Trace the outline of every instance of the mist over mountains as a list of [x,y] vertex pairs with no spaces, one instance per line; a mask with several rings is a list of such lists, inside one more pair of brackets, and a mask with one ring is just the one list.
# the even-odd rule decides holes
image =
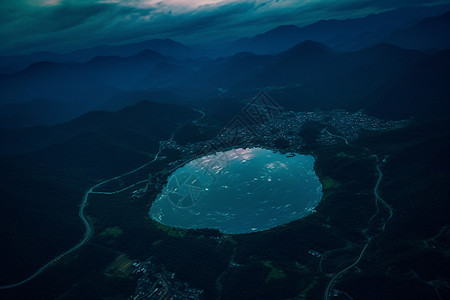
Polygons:
[[[203,299],[359,299],[443,299],[449,297],[450,264],[448,254],[450,233],[448,192],[450,102],[450,5],[401,7],[392,10],[348,19],[325,19],[300,27],[289,23],[252,36],[189,45],[164,37],[117,45],[95,45],[65,53],[45,52],[0,57],[0,231],[4,261],[0,275],[0,299],[131,299],[131,294],[142,292],[143,272],[133,271],[136,262],[153,259],[164,267],[147,269],[167,278],[168,285],[158,277],[146,288],[148,299],[162,299],[177,279],[176,288],[191,286],[205,291]],[[185,231],[164,226],[148,217],[149,208],[174,170],[195,158],[234,147],[263,147],[293,156],[300,154],[313,155],[324,198],[311,215],[275,229],[236,236],[223,235],[216,230]],[[142,14],[152,9],[132,6],[133,1],[84,2],[80,7],[71,2],[46,1],[39,4],[67,13],[88,11],[93,20],[106,7]],[[249,108],[261,109],[255,95],[267,96],[278,117],[254,125]],[[202,27],[205,13],[212,24],[230,12],[214,11],[216,1],[198,1],[201,13],[193,27]],[[219,1],[234,13],[260,2]],[[334,9],[363,5],[354,2],[337,5]],[[254,181],[266,178],[264,174],[255,174]],[[170,1],[155,6],[162,11]],[[39,268],[50,262],[48,269],[41,273]],[[244,19],[244,25],[252,26],[252,19]],[[291,1],[271,1],[279,6]],[[76,251],[58,257],[70,248]]]
[[[0,75],[1,117],[0,127],[19,127],[35,125],[48,125],[68,120],[93,109],[118,109],[138,101],[132,97],[118,106],[117,98],[122,94],[152,94],[165,91],[170,94],[171,102],[183,102],[187,96],[201,102],[211,97],[218,97],[225,89],[230,96],[249,95],[255,90],[263,88],[276,89],[275,94],[283,106],[299,109],[329,108],[366,109],[383,117],[382,108],[388,98],[392,112],[389,116],[398,118],[418,115],[445,114],[448,109],[443,97],[449,92],[445,81],[448,63],[446,51],[450,46],[450,41],[447,34],[450,27],[450,13],[438,14],[443,7],[422,9],[414,8],[401,9],[357,19],[320,21],[302,28],[294,26],[282,26],[251,38],[237,40],[221,50],[192,48],[170,40],[154,40],[118,46],[105,46],[79,50],[66,54],[38,53],[27,56],[3,58],[0,69],[5,70],[21,66],[22,70]],[[435,95],[429,100],[432,105],[426,105],[416,98],[418,94],[402,87],[402,95],[396,85],[416,87],[419,77],[429,78],[436,77],[432,84],[424,79],[423,94]],[[154,97],[137,97],[141,100],[165,101]],[[436,67],[431,70],[425,66],[429,63]],[[423,111],[426,106],[433,112]],[[48,109],[49,102],[54,108]]]
[[[428,38],[428,41],[418,40],[414,48],[432,48],[437,47],[429,39],[438,41],[446,38],[434,35],[439,32],[444,35],[446,29],[445,24],[436,24],[443,18],[442,14],[450,9],[450,5],[428,6],[414,6],[395,9],[377,14],[373,14],[360,18],[341,20],[332,19],[319,21],[303,27],[287,24],[256,35],[252,37],[245,37],[232,41],[201,45],[187,46],[169,39],[156,39],[121,45],[108,45],[76,50],[66,53],[40,52],[28,55],[0,57],[0,73],[11,73],[24,68],[32,63],[42,61],[65,62],[85,62],[97,56],[133,56],[146,49],[150,49],[165,55],[181,59],[188,58],[229,56],[239,52],[252,52],[256,54],[275,54],[288,49],[306,40],[312,40],[323,43],[337,51],[354,51],[381,42],[389,42],[401,47],[402,40],[396,44],[395,35],[399,35],[399,40],[409,30],[424,30],[419,36]],[[440,49],[447,47],[442,44],[436,48]]]

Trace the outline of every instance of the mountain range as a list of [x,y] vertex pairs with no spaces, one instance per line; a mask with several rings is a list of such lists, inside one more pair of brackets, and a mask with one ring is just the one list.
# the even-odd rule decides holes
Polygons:
[[[190,46],[168,39],[159,39],[120,45],[98,46],[62,54],[46,52],[0,58],[0,212],[3,260],[0,281],[2,285],[13,284],[31,276],[33,280],[15,288],[0,286],[1,299],[129,299],[147,289],[147,297],[169,297],[168,290],[191,287],[204,289],[204,298],[313,299],[329,298],[382,299],[450,299],[449,279],[448,166],[450,111],[450,4],[432,7],[408,7],[349,20],[324,20],[305,26],[285,25],[254,36],[213,45]],[[213,151],[226,151],[233,134],[246,141],[246,147],[266,147],[283,153],[313,155],[316,174],[322,183],[323,198],[311,216],[270,230],[241,235],[223,235],[215,230],[184,231],[165,226],[149,218],[149,208],[177,167]],[[251,102],[261,95],[283,112],[282,117],[258,124],[258,131],[268,143],[252,142],[250,121],[255,124],[254,112],[265,119],[268,112]],[[49,261],[51,266],[35,278],[32,274]],[[93,237],[84,246],[71,248],[86,237]],[[149,259],[162,266],[160,274],[151,263]],[[202,170],[207,171],[210,157],[206,157]],[[69,249],[77,250],[63,257],[57,257]],[[178,182],[174,195],[186,185]],[[154,273],[156,282],[146,276],[146,272]]]
[[[355,51],[382,42],[390,42],[402,47],[403,39],[410,38],[413,31],[429,39],[416,41],[412,48],[421,50],[432,47],[440,49],[448,47],[448,40],[445,35],[448,26],[448,16],[440,16],[446,11],[450,11],[450,4],[435,6],[411,6],[392,10],[359,18],[339,20],[323,20],[301,27],[294,25],[283,25],[252,37],[239,38],[233,41],[215,44],[188,46],[169,39],[155,39],[120,45],[106,45],[77,50],[67,53],[39,52],[28,55],[6,56],[0,56],[0,73],[13,73],[23,69],[33,63],[41,61],[63,62],[86,62],[97,56],[118,56],[125,57],[135,55],[144,50],[149,49],[165,55],[180,59],[206,57],[230,56],[236,53],[248,51],[257,54],[275,54],[288,49],[306,40],[312,40],[323,43],[337,51]],[[447,19],[442,21],[434,21],[443,17]]]
[[[417,115],[446,114],[447,108],[444,98],[448,91],[446,80],[448,66],[448,51],[443,51],[433,54],[412,50],[407,50],[388,44],[379,44],[354,52],[337,52],[320,43],[307,41],[276,55],[258,55],[246,52],[227,57],[207,60],[180,60],[147,50],[131,57],[97,57],[85,63],[53,63],[45,62],[33,64],[24,70],[0,79],[0,89],[3,101],[16,102],[2,109],[14,112],[14,107],[21,107],[21,111],[15,110],[18,114],[10,116],[11,122],[3,121],[4,127],[13,127],[26,117],[19,116],[34,114],[20,102],[30,101],[28,106],[37,106],[32,99],[49,99],[60,100],[56,114],[61,121],[65,110],[80,114],[97,107],[118,109],[136,102],[133,97],[126,97],[120,106],[117,101],[118,94],[139,95],[138,99],[145,100],[152,94],[153,101],[162,102],[169,94],[172,102],[179,103],[194,98],[198,101],[207,101],[206,98],[219,97],[221,90],[226,90],[230,95],[248,97],[260,88],[271,89],[281,105],[294,109],[321,109],[344,108],[355,110],[365,109],[373,113],[384,111],[378,109],[387,98],[391,106],[409,108],[396,116],[389,115],[397,118]],[[408,103],[410,97],[417,98],[418,93],[410,94],[409,89],[398,90],[396,86],[415,86],[418,78],[435,77],[433,86],[422,86],[422,94],[437,95],[433,101],[434,105],[426,110],[422,110],[424,98]],[[49,115],[46,119],[51,119],[51,112],[35,109],[34,119]],[[434,69],[427,68],[428,63],[433,63]],[[72,109],[75,102],[78,106],[78,111]]]
[[389,42],[401,47],[406,45],[404,39],[411,39],[414,33],[419,37],[414,44],[407,44],[413,49],[422,50],[430,48],[445,49],[449,47],[447,34],[449,29],[448,20],[450,16],[441,13],[450,10],[450,5],[434,7],[413,7],[398,9],[378,14],[374,14],[359,18],[343,20],[322,20],[307,26],[301,27],[290,25],[281,26],[249,38],[244,38],[234,41],[230,46],[230,51],[248,51],[260,54],[273,54],[287,49],[305,40],[312,40],[323,43],[337,51],[355,51],[382,42]]
[[[213,102],[225,92],[227,96],[249,98],[261,87],[270,90],[281,104],[292,109],[343,108],[356,110],[365,109],[373,113],[384,113],[379,117],[388,117],[387,111],[383,109],[387,98],[392,111],[388,116],[396,118],[421,115],[443,115],[448,112],[444,98],[448,92],[445,69],[448,65],[446,49],[450,48],[450,39],[447,33],[450,27],[450,12],[441,13],[450,7],[444,5],[435,7],[408,7],[361,18],[344,20],[324,20],[301,28],[293,25],[282,26],[251,38],[239,39],[221,49],[190,47],[168,39],[161,39],[116,46],[102,46],[78,50],[68,54],[36,53],[31,55],[0,58],[0,98],[0,127],[7,128],[57,124],[74,118],[92,110],[117,110],[143,100],[177,103],[198,102],[204,103]],[[419,79],[424,77],[424,84],[431,75],[437,80],[424,87],[421,93],[412,93]],[[426,97],[418,99],[418,95],[429,95],[433,105],[425,105]],[[436,66],[437,72],[426,67],[428,61]],[[399,90],[399,86],[413,86]]]

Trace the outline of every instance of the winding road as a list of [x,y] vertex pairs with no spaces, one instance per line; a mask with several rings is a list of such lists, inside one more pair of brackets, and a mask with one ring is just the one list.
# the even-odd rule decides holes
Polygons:
[[116,177],[103,181],[97,184],[92,187],[85,193],[78,212],[79,217],[82,221],[85,227],[85,232],[83,238],[76,244],[73,247],[59,255],[44,265],[40,268],[33,274],[27,278],[19,282],[12,284],[0,286],[0,289],[7,289],[16,287],[24,284],[30,281],[39,275],[51,266],[62,258],[68,255],[82,247],[91,238],[93,230],[93,225],[89,221],[86,216],[85,212],[85,208],[88,203],[88,199],[90,194],[116,194],[124,191],[148,180],[144,180],[139,182],[117,191],[111,192],[94,192],[93,190],[113,180],[119,179],[125,176],[129,175],[138,171],[144,168],[157,160],[162,150],[162,142],[160,142],[159,150],[155,156],[153,160],[133,170]]
[[[149,181],[147,180],[143,180],[121,189],[113,192],[96,192],[93,190],[111,181],[119,179],[136,172],[148,166],[157,160],[164,147],[163,146],[163,141],[159,141],[159,149],[154,158],[154,159],[135,169],[128,172],[101,182],[93,186],[84,194],[79,210],[78,214],[85,227],[85,232],[82,239],[70,249],[62,253],[41,267],[31,275],[22,281],[16,283],[0,286],[0,290],[8,289],[20,286],[30,281],[35,278],[61,259],[77,250],[86,244],[91,238],[93,231],[93,226],[89,221],[85,213],[85,208],[88,203],[89,194],[103,194],[108,195],[117,194],[129,189],[137,185]],[[191,122],[195,124],[199,119],[203,119],[205,117],[205,113],[198,109],[193,109],[194,111],[198,112],[202,115]],[[173,132],[169,140],[167,141],[172,141],[177,131],[184,123],[178,126]]]
[[233,254],[231,255],[229,263],[227,267],[217,278],[215,284],[216,282],[216,288],[218,296],[217,295],[217,300],[220,300],[222,295],[223,287],[221,282],[223,277],[229,270],[234,264],[234,260],[236,253],[236,246],[233,251]]
[[[378,174],[378,178],[374,187],[375,203],[376,207],[376,211],[369,220],[369,225],[375,217],[380,213],[379,203],[381,203],[388,209],[389,213],[389,217],[383,221],[382,229],[381,232],[384,232],[387,224],[393,216],[393,210],[391,206],[380,197],[379,192],[379,186],[383,178],[383,174],[380,167],[381,165],[378,156],[374,154],[370,155],[376,159],[376,167]],[[368,228],[367,228],[362,231],[364,236],[366,237],[366,242],[363,247],[358,257],[353,263],[341,270],[332,277],[325,290],[324,297],[325,300],[330,300],[330,294],[336,281],[341,277],[348,271],[357,265],[361,260],[366,252],[367,249],[374,237],[367,236]],[[346,145],[353,147],[359,147],[349,143],[347,139],[344,137],[332,134],[325,128],[323,131],[332,137],[340,139],[344,141]],[[360,147],[363,149],[370,152],[370,150],[365,147]],[[320,267],[321,267],[322,262],[321,260]]]

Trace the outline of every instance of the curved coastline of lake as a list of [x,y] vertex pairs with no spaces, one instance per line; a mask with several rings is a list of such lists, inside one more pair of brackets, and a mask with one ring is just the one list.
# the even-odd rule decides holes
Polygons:
[[191,229],[208,228],[217,229],[223,233],[232,234],[241,234],[265,230],[292,222],[307,216],[315,209],[322,197],[322,185],[314,170],[314,157],[310,155],[288,155],[261,148],[238,148],[201,157],[190,162],[176,170],[169,177],[167,183],[152,205],[149,214],[152,219],[162,224],[176,228]]

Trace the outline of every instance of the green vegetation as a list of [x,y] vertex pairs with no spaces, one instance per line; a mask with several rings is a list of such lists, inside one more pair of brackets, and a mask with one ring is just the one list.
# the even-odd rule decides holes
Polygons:
[[274,266],[272,261],[267,260],[262,262],[264,266],[265,266],[271,269],[270,270],[265,280],[266,284],[267,283],[272,280],[277,280],[285,278],[286,276],[285,272],[281,269],[277,267]]
[[135,268],[133,265],[134,261],[129,258],[126,254],[121,254],[115,258],[108,266],[105,272],[105,275],[110,276],[126,277],[130,276],[133,271]]
[[308,293],[317,287],[319,283],[318,277],[314,277],[314,279],[307,288],[302,291],[298,296],[300,298],[309,299],[308,294]]
[[116,226],[112,226],[114,227],[109,227],[107,228],[99,234],[100,236],[105,237],[111,236],[115,238],[120,237],[118,236],[122,235],[123,231],[120,227]]
[[356,158],[354,157],[356,156],[347,154],[344,152],[340,152],[336,154],[336,157],[341,158],[346,158],[351,159]]
[[330,177],[327,176],[322,179],[323,188],[326,189],[339,188],[341,186],[340,182],[339,182],[335,180]]
[[161,224],[157,222],[154,222],[154,223],[158,229],[163,231],[167,233],[168,236],[173,237],[178,237],[182,238],[186,236],[186,231],[182,229],[175,228]]
[[[150,257],[164,265],[169,272],[175,272],[180,280],[205,290],[205,300],[217,297],[216,279],[228,266],[231,256],[235,250],[234,262],[240,267],[234,267],[222,277],[223,299],[322,299],[324,290],[329,280],[325,273],[332,272],[354,261],[365,241],[360,229],[366,228],[374,209],[375,160],[341,143],[327,147],[318,147],[312,142],[309,147],[317,156],[316,164],[325,192],[315,214],[272,230],[245,235],[224,236],[212,231],[181,230],[153,222],[148,216],[148,210],[165,178],[160,171],[175,158],[168,155],[140,173],[123,178],[123,185],[145,179],[151,172],[153,183],[146,194],[132,197],[132,191],[114,195],[90,195],[87,216],[94,225],[95,234],[90,242],[20,289],[11,290],[3,299],[39,298],[46,299],[79,299],[81,293],[91,292],[93,298],[120,297],[127,299],[134,291],[136,283],[132,276],[127,276],[132,261],[144,261]],[[411,268],[423,279],[448,278],[448,230],[437,236],[442,227],[448,224],[448,186],[445,181],[448,170],[448,123],[436,123],[388,132],[379,132],[363,136],[354,144],[367,147],[381,158],[388,157],[381,168],[384,176],[380,186],[382,197],[395,208],[394,222],[389,222],[384,233],[375,239],[360,262],[362,273],[350,272],[338,280],[336,288],[346,291],[355,299],[365,299],[368,294],[379,295],[384,299],[398,299],[403,298],[428,299],[432,289],[426,284],[417,284],[417,278],[411,275]],[[78,206],[86,189],[99,180],[113,176],[142,162],[124,159],[139,152],[121,152],[105,161],[97,160],[75,180],[72,171],[79,161],[65,160],[71,164],[69,169],[59,168],[64,158],[52,165],[47,164],[65,151],[49,149],[49,160],[41,154],[37,157],[45,167],[28,170],[25,175],[19,173],[25,163],[34,164],[27,153],[15,160],[10,157],[1,160],[5,169],[0,186],[5,193],[4,234],[12,243],[4,243],[10,257],[19,257],[20,261],[7,262],[8,267],[2,282],[23,279],[22,271],[40,267],[39,261],[47,261],[61,252],[57,249],[69,248],[84,234],[78,215]],[[38,218],[49,215],[53,224],[67,224],[71,226],[53,226],[47,234],[61,237],[61,245],[42,246],[37,238],[25,233],[12,217],[20,211],[25,200],[36,214],[29,214],[34,224],[41,224]],[[323,267],[324,273],[318,270],[319,257],[307,254],[310,249],[323,253],[336,250],[327,254]],[[113,190],[118,182],[114,181],[107,188]],[[38,263],[29,264],[34,254]],[[106,150],[100,146],[98,158]],[[17,238],[8,232],[19,232]],[[87,171],[95,169],[95,177]],[[24,245],[34,245],[32,251]],[[79,154],[68,152],[73,158]],[[66,145],[63,150],[74,150]],[[423,241],[438,236],[435,240]],[[69,210],[72,214],[61,213]]]

